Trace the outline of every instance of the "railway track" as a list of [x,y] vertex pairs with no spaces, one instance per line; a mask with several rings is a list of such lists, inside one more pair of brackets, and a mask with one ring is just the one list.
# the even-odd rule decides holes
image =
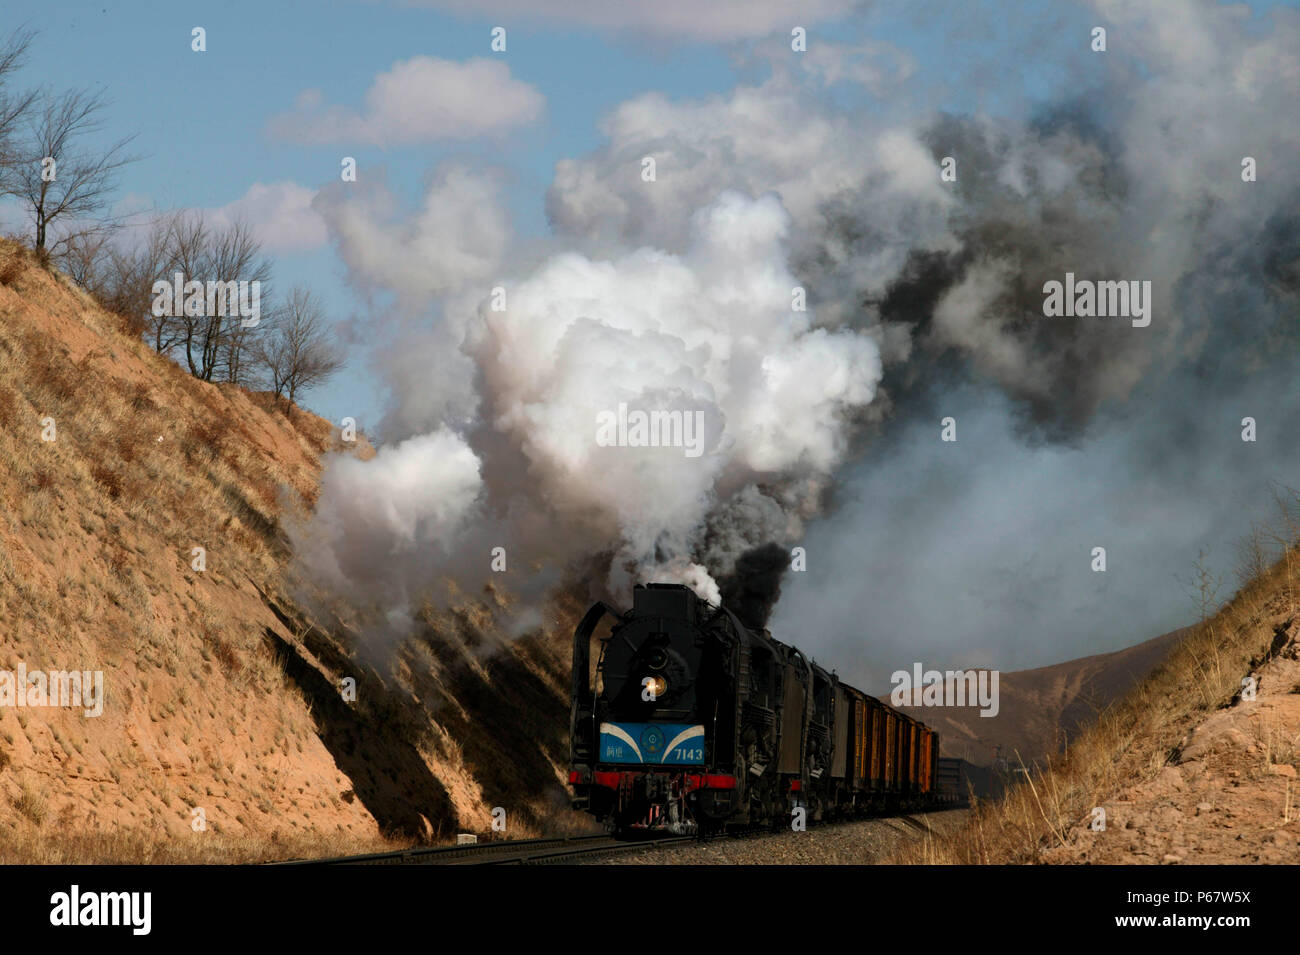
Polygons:
[[[410,848],[391,852],[306,860],[295,860],[276,864],[299,865],[532,865],[561,864],[576,860],[638,852],[701,842],[697,836],[647,838],[634,841],[619,840],[607,834],[496,841],[463,845]],[[923,834],[930,834],[930,826],[915,817],[926,812],[916,811],[863,818],[893,819]],[[765,825],[707,837],[707,842],[716,839],[753,838],[779,831]],[[843,822],[816,823],[819,828],[843,824]],[[844,822],[864,821],[860,818]]]
[[902,823],[924,834],[931,834],[931,830],[929,826],[917,819],[913,815],[905,814],[901,814],[890,818],[896,819]]
[[499,841],[462,845],[404,849],[391,852],[308,860],[295,860],[279,864],[302,865],[539,865],[563,863],[580,858],[645,851],[663,846],[678,845],[698,841],[690,836],[627,841],[616,840],[611,835],[599,835]]

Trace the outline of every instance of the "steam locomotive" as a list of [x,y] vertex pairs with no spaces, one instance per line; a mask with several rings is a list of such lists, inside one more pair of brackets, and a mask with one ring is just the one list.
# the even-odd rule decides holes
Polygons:
[[[939,736],[925,725],[846,684],[770,633],[747,628],[730,610],[707,603],[682,584],[637,585],[631,610],[623,614],[601,602],[591,607],[574,631],[570,769],[574,808],[589,812],[618,834],[640,830],[706,834],[730,826],[788,823],[802,807],[806,821],[923,808],[948,798],[936,789]],[[613,623],[592,664],[592,637],[606,615]]]

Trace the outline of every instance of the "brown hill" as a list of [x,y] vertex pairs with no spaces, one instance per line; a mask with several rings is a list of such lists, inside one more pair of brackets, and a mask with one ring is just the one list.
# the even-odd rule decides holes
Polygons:
[[[971,864],[1062,863],[1295,862],[1300,856],[1300,818],[1295,781],[1300,773],[1300,612],[1297,608],[1296,568],[1300,566],[1300,493],[1278,484],[1274,495],[1277,523],[1260,527],[1241,544],[1243,586],[1221,607],[1177,639],[1159,664],[1070,738],[1064,752],[1032,769],[996,798],[979,801],[965,826],[920,848],[903,848],[892,861]],[[1270,564],[1260,541],[1271,542],[1278,558]],[[1213,581],[1206,575],[1202,595],[1213,592]]]
[[[323,452],[340,449],[332,425],[300,409],[288,416],[242,388],[198,381],[133,337],[63,276],[40,267],[17,244],[0,242],[0,627],[0,862],[254,858],[375,846],[387,832],[407,841],[487,827],[491,806],[505,806],[512,835],[525,834],[563,808],[567,659],[563,635],[569,607],[556,608],[556,630],[515,641],[485,659],[474,648],[489,638],[500,596],[469,600],[460,613],[428,618],[424,630],[378,662],[361,662],[348,632],[333,621],[314,621],[296,607],[282,576],[289,553],[281,521],[315,501]],[[100,671],[104,688],[102,715],[86,716],[83,708],[4,705],[4,674],[13,686],[18,666],[31,671]],[[356,680],[357,701],[345,701],[338,690],[346,676]]]
[[1000,755],[1013,771],[1022,761],[1027,765],[1060,751],[1078,729],[1092,721],[1096,715],[1154,669],[1189,631],[1183,628],[1119,651],[1081,658],[1031,670],[1002,672],[999,677],[999,708],[996,716],[982,717],[978,707],[905,707],[901,709],[935,728],[940,734],[942,755],[962,758],[975,766],[993,767]]

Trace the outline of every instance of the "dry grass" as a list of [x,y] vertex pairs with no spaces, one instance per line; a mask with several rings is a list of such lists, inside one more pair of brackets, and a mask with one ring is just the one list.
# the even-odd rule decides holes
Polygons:
[[18,423],[20,414],[20,404],[17,393],[11,388],[5,387],[0,389],[0,428],[7,430],[12,428]]
[[19,783],[19,793],[12,801],[14,807],[19,814],[27,818],[37,828],[42,827],[47,815],[47,802],[45,796],[34,788],[26,779]]
[[[1174,759],[1186,733],[1208,713],[1231,702],[1241,691],[1241,680],[1262,663],[1273,641],[1277,623],[1296,614],[1295,576],[1300,573],[1300,547],[1296,547],[1295,494],[1287,491],[1279,496],[1280,528],[1271,537],[1286,548],[1273,564],[1258,559],[1258,549],[1246,544],[1242,550],[1241,589],[1216,612],[1209,602],[1218,588],[1199,559],[1192,580],[1194,594],[1205,608],[1203,620],[1150,675],[1108,708],[1056,759],[1037,769],[1021,769],[1023,780],[997,799],[974,805],[967,826],[937,844],[905,848],[890,861],[902,863],[1015,864],[1036,862],[1044,850],[1066,844],[1071,830],[1090,819],[1093,807],[1104,806],[1119,790],[1151,780]],[[1262,740],[1265,760],[1293,761],[1295,742],[1274,736]]]
[[122,478],[118,473],[107,466],[102,464],[92,465],[91,473],[93,478],[103,489],[110,499],[115,500],[121,496],[123,487]]
[[210,831],[171,833],[161,828],[132,827],[120,829],[78,830],[76,816],[65,812],[56,824],[73,828],[71,832],[51,832],[55,825],[37,826],[25,820],[7,831],[0,829],[0,865],[19,864],[63,865],[72,864],[243,864],[390,851],[410,847],[409,842],[335,832],[316,832],[233,835]]
[[22,247],[12,243],[3,243],[3,247],[0,247],[0,286],[12,287],[24,273],[28,266],[26,251]]

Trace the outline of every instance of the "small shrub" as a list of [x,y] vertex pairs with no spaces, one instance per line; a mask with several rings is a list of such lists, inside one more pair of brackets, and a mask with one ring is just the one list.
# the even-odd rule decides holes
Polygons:
[[108,311],[118,330],[128,337],[137,338],[142,337],[147,329],[147,322],[144,314],[128,314],[113,310]]
[[123,489],[123,484],[120,474],[101,464],[95,466],[92,470],[92,476],[105,490],[109,497],[115,500],[121,496]]
[[229,440],[231,429],[224,417],[215,416],[210,419],[197,421],[189,426],[186,435],[187,449],[202,451],[214,459],[220,456]]
[[18,797],[13,800],[14,808],[21,814],[25,816],[39,827],[44,821],[47,814],[47,808],[45,798],[25,782],[20,784],[20,791]]
[[278,509],[278,488],[274,481],[268,478],[253,479],[251,485],[255,496],[262,506],[262,510],[268,514],[274,515]]
[[115,543],[108,557],[108,563],[110,568],[116,576],[121,577],[129,565],[130,556],[127,550],[119,543]]
[[144,382],[136,382],[129,392],[129,401],[134,411],[154,410],[156,406],[150,395],[150,387]]
[[79,386],[85,384],[79,377],[78,369],[69,361],[66,349],[60,351],[52,341],[34,329],[28,329],[23,336],[23,344],[28,360],[28,379],[33,386],[46,391],[56,400],[65,401],[74,396]]
[[126,434],[118,434],[114,440],[114,445],[118,458],[125,463],[129,463],[135,460],[137,449],[137,442],[132,435]]
[[223,639],[218,638],[213,649],[214,655],[218,662],[227,673],[231,675],[239,673],[242,669],[242,663],[232,646]]
[[224,638],[219,628],[209,620],[205,620],[202,625],[202,644],[204,648],[210,647],[212,655],[227,675],[235,675],[242,671],[244,665],[234,647]]
[[17,422],[19,414],[19,407],[18,396],[12,389],[5,387],[0,387],[0,428],[11,429]]
[[0,285],[8,287],[13,285],[26,269],[20,255],[11,252],[0,265]]
[[115,433],[110,440],[112,448],[118,459],[124,463],[134,462],[143,449],[148,446],[150,440],[146,430],[136,418],[127,417],[118,423]]

